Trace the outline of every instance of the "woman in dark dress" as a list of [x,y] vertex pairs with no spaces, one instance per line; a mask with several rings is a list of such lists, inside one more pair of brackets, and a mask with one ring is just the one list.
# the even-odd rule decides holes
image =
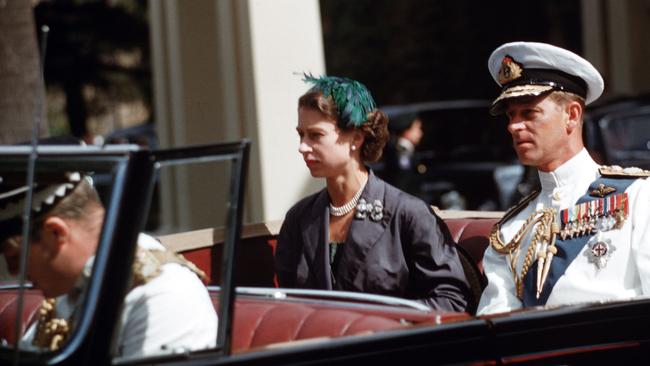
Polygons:
[[288,211],[280,232],[275,259],[275,265],[280,287],[343,290],[395,296],[417,300],[435,309],[463,312],[468,307],[469,287],[456,248],[443,221],[422,201],[382,181],[365,164],[378,160],[388,137],[388,117],[378,109],[366,87],[353,80],[335,77],[314,77],[306,75],[305,80],[313,87],[298,100],[298,132],[300,139],[299,150],[312,176],[326,179],[326,189],[301,200]]

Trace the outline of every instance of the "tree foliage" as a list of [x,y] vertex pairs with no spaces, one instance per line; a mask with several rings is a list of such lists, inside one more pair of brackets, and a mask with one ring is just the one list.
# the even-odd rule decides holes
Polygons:
[[[40,80],[39,57],[34,28],[31,3],[27,1],[6,1],[0,3],[0,144],[12,144],[28,141],[32,134],[33,123],[35,119],[43,120],[44,113],[42,87]],[[40,136],[44,135],[46,130],[45,125],[40,123]]]
[[137,100],[142,101],[147,108],[151,110],[151,88],[149,40],[149,31],[146,0],[114,1],[89,1],[57,0],[41,2],[35,9],[37,24],[47,24],[51,30],[45,66],[45,73],[48,87],[62,90],[65,94],[66,112],[71,134],[77,137],[85,137],[88,133],[88,120],[92,115],[111,114],[117,103]]

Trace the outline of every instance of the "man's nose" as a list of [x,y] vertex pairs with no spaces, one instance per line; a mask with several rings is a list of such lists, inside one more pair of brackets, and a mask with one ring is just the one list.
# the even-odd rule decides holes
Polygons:
[[507,126],[507,130],[512,134],[517,131],[523,129],[524,125],[524,121],[520,118],[515,116],[510,118]]

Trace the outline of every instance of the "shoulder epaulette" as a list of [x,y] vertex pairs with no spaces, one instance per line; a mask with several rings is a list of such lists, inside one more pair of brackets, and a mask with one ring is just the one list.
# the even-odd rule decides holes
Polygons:
[[624,168],[617,165],[611,166],[602,166],[599,168],[599,172],[602,176],[610,178],[646,178],[650,176],[650,170],[647,170],[636,167],[628,167]]
[[497,224],[501,224],[505,222],[521,211],[523,209],[534,199],[539,195],[540,191],[539,190],[535,190],[531,192],[531,193],[524,197],[516,204],[507,210],[501,219]]

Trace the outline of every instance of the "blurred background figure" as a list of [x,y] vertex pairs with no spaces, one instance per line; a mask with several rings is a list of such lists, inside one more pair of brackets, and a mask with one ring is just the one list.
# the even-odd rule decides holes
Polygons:
[[389,141],[384,150],[384,168],[381,173],[381,177],[388,183],[409,193],[418,197],[423,198],[423,193],[421,189],[422,175],[423,171],[420,167],[419,160],[415,151],[417,146],[421,141],[423,136],[422,121],[416,113],[407,113],[392,117],[388,125],[391,136]]

